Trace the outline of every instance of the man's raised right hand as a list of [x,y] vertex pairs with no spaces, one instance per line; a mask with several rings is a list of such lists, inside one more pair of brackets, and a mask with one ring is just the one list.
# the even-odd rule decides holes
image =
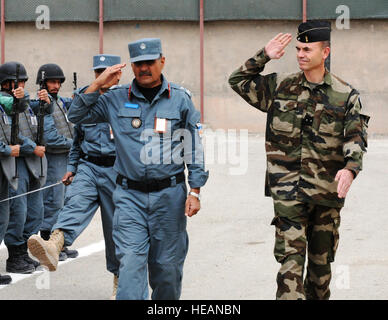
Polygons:
[[94,81],[87,89],[84,93],[89,93],[94,92],[98,90],[102,87],[113,83],[117,83],[121,76],[121,69],[125,67],[127,65],[124,63],[122,64],[117,64],[113,66],[106,68]]
[[287,34],[279,33],[279,34],[275,36],[272,40],[269,41],[265,47],[265,54],[271,59],[279,59],[283,56],[285,52],[284,50],[286,46],[290,43],[292,39],[292,35],[288,33]]

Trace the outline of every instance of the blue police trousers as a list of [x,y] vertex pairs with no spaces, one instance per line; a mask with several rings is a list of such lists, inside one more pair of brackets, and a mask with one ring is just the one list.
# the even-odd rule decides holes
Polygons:
[[151,299],[176,300],[180,298],[183,272],[183,266],[188,250],[188,237],[186,229],[185,203],[187,195],[187,190],[184,182],[156,192],[145,193],[118,185],[114,193],[114,202],[116,207],[113,225],[113,236],[116,246],[116,254],[120,261],[119,279],[116,299],[144,300],[148,298],[147,266],[149,275],[150,286],[152,290]]
[[58,220],[51,230],[60,229],[64,232],[65,246],[70,246],[89,224],[100,205],[103,231],[105,243],[105,250],[107,270],[115,274],[119,273],[119,262],[115,254],[115,246],[112,237],[112,227],[114,211],[113,196],[113,192],[116,186],[115,180],[117,174],[112,167],[103,167],[81,160],[72,184],[67,188],[64,207],[58,212]]
[[[65,190],[65,186],[62,184],[58,184],[60,185],[43,190],[44,212],[44,219],[40,230],[50,231],[57,220],[59,210],[63,207],[64,203]],[[53,153],[46,153],[47,160],[48,164],[46,186],[54,184],[62,179],[67,170],[68,157],[68,153],[55,154]]]
[[[39,232],[43,219],[43,201],[42,192],[38,191],[25,196],[10,200],[10,215],[9,222],[4,241],[7,246],[16,246],[24,244],[32,234],[36,234]],[[9,187],[9,196],[11,197],[35,190],[40,188],[39,180],[35,179],[29,171],[23,157],[16,158],[19,178],[18,187],[16,191]]]
[[[9,220],[9,201],[5,201],[0,203],[0,244],[3,240],[8,226]],[[3,173],[2,169],[0,167],[0,200],[8,199],[9,195],[9,184],[7,179]]]

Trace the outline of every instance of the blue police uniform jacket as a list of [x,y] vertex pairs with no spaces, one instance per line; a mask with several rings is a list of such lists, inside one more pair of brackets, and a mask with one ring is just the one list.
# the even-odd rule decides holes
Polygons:
[[[76,93],[70,108],[68,116],[70,121],[76,124],[85,123],[109,122],[113,130],[117,156],[114,169],[120,174],[136,181],[148,181],[154,179],[163,179],[177,174],[184,171],[186,165],[189,173],[188,182],[191,188],[198,188],[203,186],[208,178],[208,174],[205,170],[203,148],[199,133],[200,114],[195,108],[187,91],[178,85],[168,82],[163,75],[162,87],[151,103],[142,94],[137,87],[135,79],[131,85],[119,86],[100,96],[99,92],[86,94],[82,93]],[[165,133],[159,133],[154,130],[156,119],[165,119]]]

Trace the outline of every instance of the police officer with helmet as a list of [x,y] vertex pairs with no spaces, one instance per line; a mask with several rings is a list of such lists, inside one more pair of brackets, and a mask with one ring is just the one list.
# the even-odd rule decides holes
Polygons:
[[[17,190],[18,186],[18,179],[15,175],[15,157],[18,157],[20,153],[20,144],[12,145],[11,142],[11,121],[10,117],[13,111],[14,99],[12,95],[13,94],[20,98],[18,105],[17,103],[18,112],[22,112],[26,109],[27,105],[26,101],[23,97],[22,88],[15,91],[11,94],[4,91],[0,91],[0,110],[1,114],[0,125],[0,214],[0,242],[3,241],[9,222],[9,201],[3,201],[9,198],[9,187],[13,188],[13,190]],[[0,67],[1,72],[0,75],[0,83],[12,75],[8,74],[8,68]],[[0,275],[0,285],[8,285],[12,280],[11,276],[7,275]]]
[[[36,83],[40,84],[44,75],[44,88],[38,91],[38,99],[31,102],[32,106],[36,113],[39,106],[39,100],[45,101],[49,106],[49,112],[44,119],[44,139],[47,152],[48,170],[46,186],[54,184],[61,180],[66,172],[69,152],[73,142],[73,124],[67,120],[67,112],[72,100],[71,98],[64,98],[59,95],[60,88],[65,79],[63,71],[59,65],[52,63],[41,65],[38,71]],[[51,232],[52,226],[56,223],[59,210],[64,206],[65,186],[60,184],[43,191],[44,205],[44,219],[40,231],[42,238],[48,240]],[[60,255],[61,261],[78,256],[78,252],[64,247]]]
[[[36,144],[37,123],[35,114],[29,105],[29,99],[28,95],[24,90],[25,83],[28,79],[26,71],[23,65],[17,62],[9,62],[0,66],[1,88],[8,93],[11,94],[23,104],[26,110],[20,113],[18,117],[19,127],[20,154],[16,159],[17,172],[18,178],[18,186],[16,190],[10,188],[9,193],[10,197],[20,195],[40,188],[45,183],[46,173],[45,148]],[[27,239],[33,234],[38,232],[43,218],[43,203],[42,192],[38,191],[25,196],[10,200],[10,215],[8,227],[5,235],[4,242],[7,247],[9,256],[7,260],[6,267],[7,272],[16,273],[31,273],[39,266],[38,262],[30,258],[27,252]]]

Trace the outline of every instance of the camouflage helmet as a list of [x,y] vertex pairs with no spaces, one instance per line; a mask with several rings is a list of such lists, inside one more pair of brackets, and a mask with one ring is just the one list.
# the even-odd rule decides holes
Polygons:
[[45,77],[43,77],[47,80],[50,79],[57,79],[61,81],[62,84],[65,80],[65,77],[63,72],[59,65],[51,63],[52,64],[46,64],[41,66],[38,71],[37,76],[36,84],[40,84],[41,79],[43,70],[45,73]]
[[19,80],[23,81],[27,81],[28,79],[27,73],[25,68],[22,63],[11,61],[13,62],[8,62],[1,65],[0,68],[0,84],[8,80],[16,80],[16,73],[17,65],[21,66],[20,67],[19,72]]

